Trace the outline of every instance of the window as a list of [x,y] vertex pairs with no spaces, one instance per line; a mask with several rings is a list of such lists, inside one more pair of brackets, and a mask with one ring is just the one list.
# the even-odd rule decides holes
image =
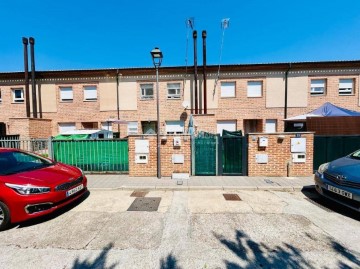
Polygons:
[[83,129],[98,129],[98,123],[96,122],[81,122],[82,128]]
[[141,89],[141,99],[152,99],[154,98],[153,85],[154,84],[142,84],[140,85]]
[[266,119],[265,128],[265,133],[275,133],[276,131],[277,120],[275,119]]
[[340,79],[339,82],[339,95],[350,95],[354,93],[353,91],[354,87],[353,88],[354,80],[352,79]]
[[97,87],[95,86],[84,86],[84,100],[87,101],[96,101],[97,99]]
[[184,121],[166,121],[166,133],[169,134],[183,134],[184,132]]
[[235,82],[221,82],[221,97],[235,97]]
[[60,123],[58,124],[59,128],[59,133],[61,134],[68,131],[76,130],[76,128],[75,123]]
[[142,126],[143,135],[144,134],[156,134],[157,126],[156,127],[156,122],[148,121],[144,122],[141,122]]
[[69,102],[73,101],[73,91],[72,87],[60,87],[60,100],[64,102]]
[[104,130],[112,131],[112,122],[108,121],[106,122],[101,122],[101,129]]
[[16,103],[23,103],[24,101],[24,92],[22,88],[14,88],[16,89],[12,89],[13,97],[13,102]]
[[128,122],[127,129],[128,135],[133,134],[137,134],[138,132],[138,123],[136,122]]
[[262,82],[260,81],[248,81],[247,86],[247,96],[250,97],[261,97],[262,95]]
[[311,85],[310,94],[313,95],[323,95],[325,93],[325,89],[326,81],[325,79],[312,79],[311,81]]
[[236,131],[236,120],[228,120],[224,121],[218,121],[217,124],[217,133],[221,135],[222,135],[223,130],[232,131]]
[[1,89],[0,90],[0,104],[2,102]]
[[168,95],[167,98],[170,99],[179,99],[181,98],[180,93],[180,83],[168,83],[167,86]]

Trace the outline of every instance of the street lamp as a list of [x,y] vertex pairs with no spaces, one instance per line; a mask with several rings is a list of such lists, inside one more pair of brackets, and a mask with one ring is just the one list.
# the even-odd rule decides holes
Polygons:
[[160,49],[156,47],[149,53],[151,53],[153,61],[154,66],[156,70],[156,93],[157,97],[156,101],[157,107],[157,176],[160,180],[161,176],[161,172],[160,147],[160,125],[159,104],[159,77],[158,70],[161,65],[163,57],[163,55]]

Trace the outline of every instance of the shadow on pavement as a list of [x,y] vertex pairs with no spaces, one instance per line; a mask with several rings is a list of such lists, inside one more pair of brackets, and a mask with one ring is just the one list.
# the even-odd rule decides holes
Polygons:
[[178,266],[177,263],[178,262],[175,256],[171,253],[165,258],[162,258],[160,261],[160,269],[180,269],[182,268]]
[[213,234],[217,239],[237,256],[245,265],[239,264],[227,260],[223,260],[227,269],[268,268],[298,268],[296,269],[315,268],[307,262],[298,249],[288,244],[283,243],[283,246],[277,246],[273,249],[269,248],[266,244],[253,241],[247,234],[240,230],[236,230],[236,241],[232,241],[219,234],[215,233]]
[[312,188],[308,186],[302,189],[302,193],[305,195],[307,200],[313,204],[321,208],[326,211],[330,212],[334,212],[353,219],[359,221],[360,221],[360,213],[356,212],[356,211],[335,202],[320,195],[316,190],[314,186]]
[[87,199],[90,195],[90,192],[87,190],[79,199],[47,215],[32,219],[21,223],[15,224],[11,227],[10,228],[10,229],[18,225],[17,228],[22,228],[31,226],[46,222],[56,218],[65,213],[69,211],[77,206]]
[[83,261],[80,261],[79,257],[77,257],[72,266],[71,269],[91,269],[96,268],[107,269],[111,269],[115,268],[118,264],[114,264],[110,266],[106,267],[106,263],[108,252],[112,249],[114,245],[113,243],[109,243],[102,251],[95,260],[91,261],[87,259]]
[[[269,248],[266,244],[253,241],[247,234],[240,230],[236,230],[236,240],[232,241],[227,239],[223,236],[216,233],[213,233],[216,238],[239,258],[246,266],[242,265],[226,260],[224,261],[227,269],[237,269],[244,268],[242,269],[253,268],[294,268],[298,269],[315,268],[305,259],[300,250],[290,244],[284,243],[280,246],[276,246],[275,248]],[[342,259],[337,261],[338,267],[343,269],[352,268],[360,268],[360,257],[358,257],[332,238],[328,237],[329,244],[336,253],[341,255]]]

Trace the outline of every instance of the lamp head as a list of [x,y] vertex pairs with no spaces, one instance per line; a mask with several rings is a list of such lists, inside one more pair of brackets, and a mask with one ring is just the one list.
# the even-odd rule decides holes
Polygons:
[[159,48],[157,47],[156,47],[149,53],[151,53],[153,61],[153,63],[155,67],[159,67],[161,64],[163,58],[163,54]]

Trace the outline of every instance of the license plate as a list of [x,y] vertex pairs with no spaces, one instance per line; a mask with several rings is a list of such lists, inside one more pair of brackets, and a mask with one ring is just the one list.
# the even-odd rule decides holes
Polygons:
[[328,184],[327,189],[332,192],[348,198],[351,199],[352,199],[352,193],[346,191],[335,187],[330,185],[329,186]]
[[78,192],[84,188],[83,184],[80,185],[74,188],[69,190],[69,191],[66,192],[66,196],[70,196]]

